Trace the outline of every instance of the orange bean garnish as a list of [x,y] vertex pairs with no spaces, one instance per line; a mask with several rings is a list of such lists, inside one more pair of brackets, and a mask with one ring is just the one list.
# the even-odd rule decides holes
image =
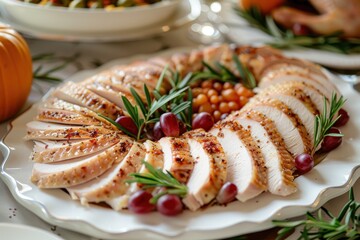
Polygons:
[[230,112],[230,108],[228,104],[229,103],[223,102],[221,102],[219,106],[219,111],[222,113],[228,113]]
[[199,107],[199,112],[205,112],[212,113],[213,111],[210,103],[207,102],[203,104]]
[[217,82],[216,81],[213,85],[213,87],[216,91],[220,92],[221,91],[223,87],[221,83]]
[[210,99],[210,103],[215,104],[219,103],[220,101],[220,100],[219,96],[215,95],[213,96],[211,96]]
[[225,100],[228,101],[237,101],[238,97],[238,96],[235,91],[234,89],[226,89],[222,91],[222,95]]
[[207,81],[203,81],[201,85],[202,88],[211,88],[212,86],[212,81],[208,80]]
[[213,112],[213,116],[215,120],[215,121],[219,121],[221,116],[221,112],[217,110]]
[[241,106],[244,106],[249,100],[247,97],[241,96],[239,98],[239,102]]
[[210,89],[207,93],[208,97],[215,96],[219,95],[218,94],[218,92],[216,90],[212,89]]
[[225,82],[223,86],[223,89],[229,89],[233,88],[233,84],[229,83],[230,82]]
[[199,94],[196,98],[198,102],[199,106],[200,105],[204,104],[208,102],[208,98],[205,94],[201,93],[202,94]]
[[240,109],[240,105],[236,102],[234,101],[232,101],[228,103],[230,109],[232,110],[236,110]]

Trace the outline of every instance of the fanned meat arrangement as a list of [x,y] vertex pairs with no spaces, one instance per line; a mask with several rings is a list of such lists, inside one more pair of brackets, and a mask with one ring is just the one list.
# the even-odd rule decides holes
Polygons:
[[[236,199],[242,202],[250,201],[265,192],[281,196],[287,196],[297,191],[295,179],[301,169],[297,169],[295,158],[303,153],[312,156],[320,147],[317,138],[315,119],[340,93],[320,67],[309,62],[284,57],[277,51],[267,47],[257,47],[221,45],[165,57],[157,57],[109,69],[79,83],[69,82],[57,88],[40,104],[36,118],[27,124],[26,140],[33,140],[35,144],[31,158],[34,163],[31,180],[40,188],[63,188],[67,190],[71,198],[80,200],[81,204],[106,203],[115,210],[133,209],[137,212],[153,210],[156,203],[158,211],[173,216],[175,211],[168,210],[166,200],[176,205],[180,200],[180,211],[184,208],[194,211],[206,205],[227,203]],[[142,199],[151,199],[138,209],[134,206],[139,200],[139,191]]]

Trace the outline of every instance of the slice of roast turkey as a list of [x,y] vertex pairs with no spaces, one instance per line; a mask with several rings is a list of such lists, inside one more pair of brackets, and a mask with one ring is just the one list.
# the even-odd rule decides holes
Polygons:
[[99,113],[110,118],[115,120],[119,116],[123,115],[123,111],[117,106],[113,103],[83,87],[79,84],[76,84],[72,82],[68,82],[64,85],[53,92],[53,96],[61,99],[81,106],[86,107],[90,109],[96,113]]
[[255,110],[260,112],[273,121],[282,138],[283,138],[286,145],[288,151],[292,153],[294,157],[295,156],[302,153],[310,153],[312,149],[312,140],[309,134],[298,116],[286,105],[280,101],[275,99],[269,98],[265,96],[259,96],[253,101],[247,104],[241,111],[243,113],[249,110]]
[[[162,169],[163,167],[163,153],[162,151],[159,143],[148,140],[144,142],[144,144],[146,152],[144,160],[146,162],[153,166],[156,169]],[[106,203],[111,206],[114,210],[119,211],[119,210],[127,208],[128,204],[129,197],[138,190],[142,188],[141,187],[140,185],[136,183],[131,183],[129,188],[126,194],[107,200]],[[144,164],[140,167],[139,173],[147,173],[148,171]],[[153,189],[148,189],[146,190],[150,191]]]
[[46,100],[40,107],[54,109],[58,109],[75,113],[79,114],[92,119],[95,121],[101,122],[101,125],[107,128],[117,130],[117,128],[102,117],[101,117],[96,113],[89,109],[85,107],[82,107],[72,103],[67,102],[63,100],[54,97]]
[[230,116],[227,120],[232,119],[246,129],[250,131],[252,137],[260,149],[263,155],[265,165],[267,170],[268,190],[271,193],[277,195],[286,196],[296,192],[297,188],[295,183],[293,173],[295,168],[293,158],[286,149],[284,141],[279,132],[277,132],[275,124],[269,119],[265,117],[262,113],[253,110],[243,114],[236,113]]
[[218,141],[216,137],[202,130],[194,130],[186,133],[183,136],[187,141],[189,143],[191,155],[195,162],[194,168],[187,183],[188,191],[187,195],[183,198],[183,202],[190,210],[194,211],[213,200],[216,196],[222,185],[225,183],[227,170],[227,162],[224,151],[221,145]]
[[237,187],[238,191],[236,198],[241,201],[244,202],[258,195],[267,189],[267,175],[263,156],[258,146],[251,136],[250,131],[233,121],[229,120],[228,122],[221,123],[215,126],[210,132],[212,134],[217,137],[224,150],[227,161],[227,179],[226,181],[234,183]]
[[26,140],[36,140],[40,139],[49,140],[62,140],[83,139],[87,139],[96,137],[105,134],[111,133],[112,131],[106,128],[99,126],[75,126],[49,123],[38,121],[32,121],[26,124],[27,128],[27,135],[23,138]]
[[65,161],[58,163],[53,163],[49,164],[45,163],[34,163],[31,180],[40,188],[61,188],[73,186],[84,183],[99,176],[112,166],[113,164],[121,161],[126,155],[133,143],[126,139],[100,153],[72,160]]
[[57,143],[47,142],[40,145],[39,143],[35,143],[35,147],[33,152],[31,158],[34,162],[45,163],[58,162],[71,159],[85,156],[100,152],[120,142],[120,138],[130,138],[125,135],[121,135],[116,132],[111,133],[99,136],[97,138],[93,138],[74,142],[64,141],[61,143]]
[[36,119],[40,121],[41,121],[64,124],[75,125],[101,125],[101,122],[97,119],[83,115],[73,111],[68,110],[58,109],[39,107],[38,112]]
[[85,205],[91,202],[97,203],[103,201],[125,194],[129,188],[129,184],[125,181],[129,179],[129,174],[137,172],[140,169],[141,163],[145,156],[145,149],[143,145],[135,142],[127,154],[122,160],[115,164],[103,174],[94,179],[83,184],[78,185],[68,188],[67,189],[73,199],[79,199],[81,203]]
[[189,178],[194,166],[194,161],[190,153],[190,148],[188,143],[185,139],[179,138],[168,137],[164,137],[158,140],[164,155],[164,163],[163,167],[164,171],[168,171],[181,183],[186,183]]
[[288,69],[284,69],[283,71],[271,71],[261,78],[259,85],[260,88],[265,88],[278,83],[297,82],[302,82],[306,84],[314,87],[320,91],[327,99],[331,99],[333,93],[339,94],[338,90],[333,85],[330,80],[326,79],[322,77],[317,77],[316,75],[308,73],[304,69],[305,73],[297,69],[299,68],[292,68]]
[[[297,115],[300,119],[302,123],[305,127],[310,136],[311,142],[313,146],[314,138],[314,129],[315,115],[320,114],[316,107],[316,105],[313,101],[307,94],[304,90],[305,86],[297,84],[290,83],[290,84],[281,85],[277,85],[273,87],[270,87],[262,92],[259,97],[264,97],[278,100],[282,102],[291,109],[291,111]],[[251,101],[256,101],[258,97],[254,97]],[[319,100],[321,101],[321,97]]]

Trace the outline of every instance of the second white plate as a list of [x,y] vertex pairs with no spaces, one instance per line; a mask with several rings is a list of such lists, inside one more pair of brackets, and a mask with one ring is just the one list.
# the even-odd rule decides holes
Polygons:
[[[223,7],[221,12],[221,16],[224,24],[228,26],[230,30],[228,32],[227,37],[233,42],[238,44],[253,45],[261,45],[272,40],[272,37],[255,28],[251,27],[246,21],[236,14],[233,8],[235,5],[235,1],[228,1],[223,3]],[[287,50],[282,50],[283,54],[289,57],[292,57],[304,59],[315,62],[324,66],[333,68],[338,69],[360,69],[360,54],[343,54],[319,50],[306,48],[294,48]]]

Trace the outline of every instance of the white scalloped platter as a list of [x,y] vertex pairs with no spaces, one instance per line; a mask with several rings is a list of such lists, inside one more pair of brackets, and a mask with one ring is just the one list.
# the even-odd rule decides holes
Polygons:
[[[337,149],[329,154],[324,161],[315,167],[311,172],[296,179],[299,188],[297,193],[285,198],[279,197],[266,193],[246,203],[234,202],[225,207],[215,206],[195,212],[186,211],[181,215],[174,217],[166,217],[156,212],[144,215],[136,215],[126,211],[117,212],[110,209],[94,205],[86,207],[71,199],[67,193],[58,189],[52,190],[43,190],[36,187],[30,180],[31,172],[33,163],[29,159],[33,144],[22,140],[26,133],[26,123],[35,118],[37,105],[35,105],[12,122],[8,133],[0,144],[0,148],[5,157],[1,165],[1,177],[8,187],[16,200],[25,207],[44,220],[55,225],[103,239],[143,239],[147,238],[160,239],[172,238],[177,239],[218,239],[267,229],[272,227],[271,220],[288,218],[302,215],[307,211],[313,211],[329,200],[346,192],[360,176],[360,118],[360,109],[357,105],[360,101],[360,95],[353,90],[351,86],[334,77],[334,81],[347,100],[345,108],[349,113],[351,118],[347,125],[341,129],[344,134],[343,144]],[[71,80],[81,80],[101,70],[82,72],[74,76]],[[150,54],[124,60],[113,62],[109,65],[128,62],[136,59],[152,57]],[[183,49],[176,49],[161,54],[170,54]]]

